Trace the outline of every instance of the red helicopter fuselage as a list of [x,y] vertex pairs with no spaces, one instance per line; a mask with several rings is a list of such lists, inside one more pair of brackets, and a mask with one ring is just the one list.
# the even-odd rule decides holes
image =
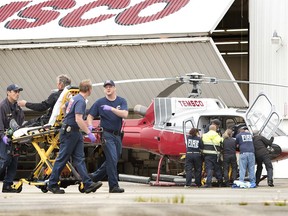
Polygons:
[[[122,130],[124,134],[122,142],[123,144],[123,148],[136,149],[143,150],[159,155],[166,155],[172,157],[178,157],[185,153],[186,149],[185,144],[183,133],[162,130],[158,130],[153,128],[155,116],[154,115],[154,108],[153,110],[154,102],[148,108],[146,113],[144,117],[137,119],[125,119],[123,123]],[[96,129],[99,125],[99,120],[93,121],[93,125]]]

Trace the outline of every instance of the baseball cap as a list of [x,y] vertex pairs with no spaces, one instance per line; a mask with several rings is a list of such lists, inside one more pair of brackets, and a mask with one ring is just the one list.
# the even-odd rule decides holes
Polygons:
[[222,123],[221,122],[219,119],[214,119],[210,122],[213,123],[218,126]]
[[23,88],[20,87],[16,84],[12,84],[7,87],[7,91],[13,91],[11,90],[15,91],[19,91],[17,90],[22,91],[23,91]]
[[238,129],[240,130],[248,130],[248,127],[247,126],[243,126]]
[[113,80],[106,80],[104,83],[103,87],[105,87],[107,85],[115,86],[115,84]]

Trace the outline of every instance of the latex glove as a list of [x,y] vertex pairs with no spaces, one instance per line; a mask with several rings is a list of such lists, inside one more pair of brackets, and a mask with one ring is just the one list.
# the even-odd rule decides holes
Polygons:
[[112,107],[108,105],[102,105],[101,108],[102,106],[103,110],[111,111],[112,109]]
[[93,126],[91,125],[89,125],[88,128],[90,131],[91,133],[93,129]]
[[88,135],[88,136],[92,143],[95,143],[97,139],[96,138],[94,134],[90,132]]
[[9,138],[5,135],[6,136],[3,136],[2,140],[7,146],[8,144],[8,140]]

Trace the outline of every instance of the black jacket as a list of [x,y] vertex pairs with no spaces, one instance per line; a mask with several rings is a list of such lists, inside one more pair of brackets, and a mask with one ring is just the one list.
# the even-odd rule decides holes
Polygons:
[[11,119],[15,119],[15,120],[20,127],[24,121],[24,113],[22,109],[17,104],[17,102],[13,104],[10,103],[8,99],[9,98],[5,98],[0,104],[0,135],[1,139],[3,138],[5,131],[9,128],[9,124],[11,120]]
[[223,141],[222,145],[222,149],[223,155],[236,155],[236,140],[234,138],[228,137],[229,138],[225,138]]
[[42,103],[34,103],[28,102],[26,103],[26,107],[32,110],[40,112],[48,110],[47,115],[49,117],[51,116],[53,109],[54,106],[63,90],[60,90],[56,92],[51,93],[47,100],[40,102]]
[[255,156],[258,157],[268,154],[269,154],[269,152],[267,148],[268,146],[272,146],[273,140],[274,142],[274,137],[271,137],[270,140],[269,140],[264,137],[260,135],[255,135],[253,138],[253,142],[255,150]]

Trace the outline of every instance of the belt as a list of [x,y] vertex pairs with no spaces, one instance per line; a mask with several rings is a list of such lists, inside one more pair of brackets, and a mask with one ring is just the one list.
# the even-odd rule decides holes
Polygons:
[[71,126],[66,124],[62,124],[61,130],[62,128],[64,131],[70,133],[68,132],[74,131],[78,131],[81,129],[79,127]]
[[200,152],[185,152],[188,153],[193,153],[200,154]]
[[104,128],[102,128],[104,132],[105,131],[111,133],[116,136],[120,136],[121,135],[121,131],[116,130],[112,130]]

